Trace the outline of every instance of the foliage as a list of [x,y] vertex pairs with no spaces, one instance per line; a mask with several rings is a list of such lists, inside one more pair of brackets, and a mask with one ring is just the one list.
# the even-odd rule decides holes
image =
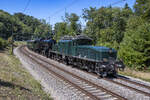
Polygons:
[[150,28],[150,23],[145,22],[142,18],[138,17],[134,17],[136,16],[133,17],[128,20],[127,27],[127,29],[125,33],[125,36],[122,43],[121,42],[120,47],[119,54],[122,59],[123,57],[124,62],[129,66],[131,67],[135,67],[135,65],[137,69],[143,69],[148,68],[149,65],[150,67],[150,31],[149,26]]
[[132,15],[132,10],[128,7],[127,3],[123,9],[120,8],[104,7],[98,9],[94,8],[86,9],[83,10],[83,17],[86,21],[87,19],[87,26],[84,31],[85,35],[86,34],[95,40],[95,44],[100,45],[110,44],[113,45],[115,43],[120,44],[124,36],[124,32],[126,27],[126,22],[128,18],[128,17]]
[[54,29],[54,34],[55,32],[54,39],[59,40],[62,36],[69,35],[73,36],[76,35],[81,34],[81,26],[79,22],[79,16],[78,16],[74,13],[68,14],[67,12],[65,15],[64,22],[60,22],[55,24]]
[[44,38],[48,37],[52,37],[52,29],[51,25],[47,24],[45,20],[43,19],[41,20],[37,20],[39,19],[32,17],[34,16],[29,16],[22,13],[15,13],[14,16],[18,18],[23,24],[29,27],[30,28],[25,28],[29,30],[27,31],[29,32],[23,31],[21,35],[23,37],[27,37],[28,40],[28,38],[30,39],[35,38],[39,38],[43,37],[41,38],[45,37]]
[[0,49],[2,49],[6,47],[7,45],[8,47],[8,42],[5,40],[1,38],[0,39]]
[[50,25],[44,24],[40,24],[42,25],[37,26],[34,32],[34,37],[38,38],[43,37],[43,38],[46,37],[52,37],[52,27]]
[[134,6],[135,12],[136,15],[141,16],[146,19],[149,20],[150,16],[149,12],[150,14],[150,1],[148,0],[136,0],[136,2]]
[[29,16],[22,13],[16,13],[13,15],[10,14],[2,10],[0,10],[0,37],[4,38],[2,39],[7,39],[13,35],[14,40],[20,40],[18,41],[25,40],[29,40],[34,37],[38,37],[40,36],[45,37],[52,36],[52,30],[51,26],[46,23],[45,20],[40,20],[36,18],[32,17],[34,16]]
[[54,34],[55,32],[54,38],[55,40],[59,40],[62,36],[67,35],[69,31],[67,28],[67,23],[65,22],[59,22],[61,23],[56,23],[54,29]]
[[77,34],[81,33],[81,26],[78,22],[79,20],[79,16],[78,16],[74,13],[69,14],[71,15],[67,14],[66,15],[66,19],[68,23],[67,22],[68,25],[69,35],[77,35]]

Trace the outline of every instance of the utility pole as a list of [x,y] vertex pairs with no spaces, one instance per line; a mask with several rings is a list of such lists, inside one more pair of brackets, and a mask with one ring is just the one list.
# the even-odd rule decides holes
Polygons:
[[49,18],[49,24],[50,26],[50,21],[51,17],[47,17]]
[[66,17],[67,11],[66,7],[65,9],[65,10],[64,14],[65,12],[64,16]]
[[[49,15],[48,19],[49,17],[49,26],[51,26],[50,23],[51,17]],[[48,33],[48,39],[50,36],[50,30]]]
[[66,13],[66,7],[65,9],[65,15]]
[[13,37],[13,21],[12,24],[12,34],[11,45],[12,45],[11,52],[12,56],[13,54],[13,47],[14,49],[13,45],[14,47],[13,42],[14,42]]
[[65,16],[64,21],[67,22],[66,18],[67,12],[66,11],[67,9],[65,7],[64,18]]

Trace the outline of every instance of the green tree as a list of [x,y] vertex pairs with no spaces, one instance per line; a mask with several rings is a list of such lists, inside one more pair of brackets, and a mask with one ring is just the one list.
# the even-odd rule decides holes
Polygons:
[[54,39],[59,40],[62,36],[69,35],[69,31],[67,27],[67,23],[65,22],[59,22],[61,23],[56,23],[54,29],[54,34],[55,32],[54,37]]
[[135,12],[136,15],[141,16],[146,19],[148,20],[150,17],[150,1],[148,0],[136,0],[136,2],[134,6]]
[[86,22],[87,22],[86,25],[85,29],[83,31],[84,34],[86,34],[93,39],[94,43],[96,43],[96,34],[95,36],[96,30],[96,24],[94,22],[95,16],[96,18],[97,12],[96,13],[97,9],[95,8],[90,7],[89,9],[85,8],[84,10],[83,8],[83,14],[82,15]]
[[0,30],[1,28],[0,32],[1,32],[0,36],[5,39],[6,39],[11,36],[12,32],[11,33],[12,28],[13,30],[12,23],[14,23],[13,16],[8,13],[1,10],[0,11],[0,24],[1,22],[0,27],[1,27]]
[[131,67],[136,67],[138,69],[144,69],[150,67],[150,62],[149,64],[150,60],[150,28],[149,30],[150,24],[146,22],[140,17],[135,17],[135,16],[131,18],[128,21],[127,25],[127,29],[125,33],[125,37],[124,37],[123,41],[120,46],[119,55],[124,61],[125,64]]
[[26,15],[22,13],[16,13],[15,12],[14,17],[16,17],[22,22],[26,25],[30,27],[31,27],[32,30],[31,33],[35,33],[34,32],[37,26],[41,25],[42,23],[42,21],[38,20],[38,19],[33,17],[33,16]]
[[[106,8],[102,7],[98,9],[95,8],[85,9],[84,8],[83,17],[86,21],[87,19],[86,29],[85,27],[84,33],[86,34],[95,40],[95,44],[100,45],[104,45],[108,46],[115,47],[118,49],[119,49],[119,45],[122,40],[124,36],[124,34],[126,27],[126,22],[128,18],[129,18],[132,13],[132,10],[128,7],[127,3],[123,9],[117,8],[108,7]],[[118,44],[117,45],[117,46],[114,45]]]
[[66,20],[69,32],[69,35],[76,35],[81,33],[81,26],[78,21],[79,21],[79,15],[78,17],[75,13],[71,13],[70,15],[66,13],[65,17],[65,21]]
[[42,24],[38,26],[37,26],[35,30],[34,35],[36,38],[41,38],[39,37],[43,38],[52,37],[52,27],[50,25]]

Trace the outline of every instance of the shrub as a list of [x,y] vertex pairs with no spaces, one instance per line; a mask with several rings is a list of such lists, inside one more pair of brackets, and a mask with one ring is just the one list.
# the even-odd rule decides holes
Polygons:
[[5,40],[1,38],[0,39],[0,49],[3,49],[7,47],[8,46],[8,42]]

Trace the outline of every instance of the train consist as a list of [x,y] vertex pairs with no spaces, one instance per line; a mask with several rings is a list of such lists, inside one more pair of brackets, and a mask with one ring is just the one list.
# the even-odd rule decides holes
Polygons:
[[52,39],[42,40],[44,39],[34,40],[28,41],[27,45],[29,49],[30,49],[33,51],[43,55],[47,57],[58,61],[64,63],[68,65],[71,65],[78,68],[86,70],[89,72],[92,72],[97,74],[101,76],[101,77],[110,76],[108,75],[115,76],[117,73],[118,69],[121,70],[125,68],[123,62],[116,59],[117,57],[117,52],[115,49],[99,46],[93,46],[92,43],[92,39],[84,35],[78,35],[74,37],[70,36],[66,36],[62,37],[56,44],[56,41]]

